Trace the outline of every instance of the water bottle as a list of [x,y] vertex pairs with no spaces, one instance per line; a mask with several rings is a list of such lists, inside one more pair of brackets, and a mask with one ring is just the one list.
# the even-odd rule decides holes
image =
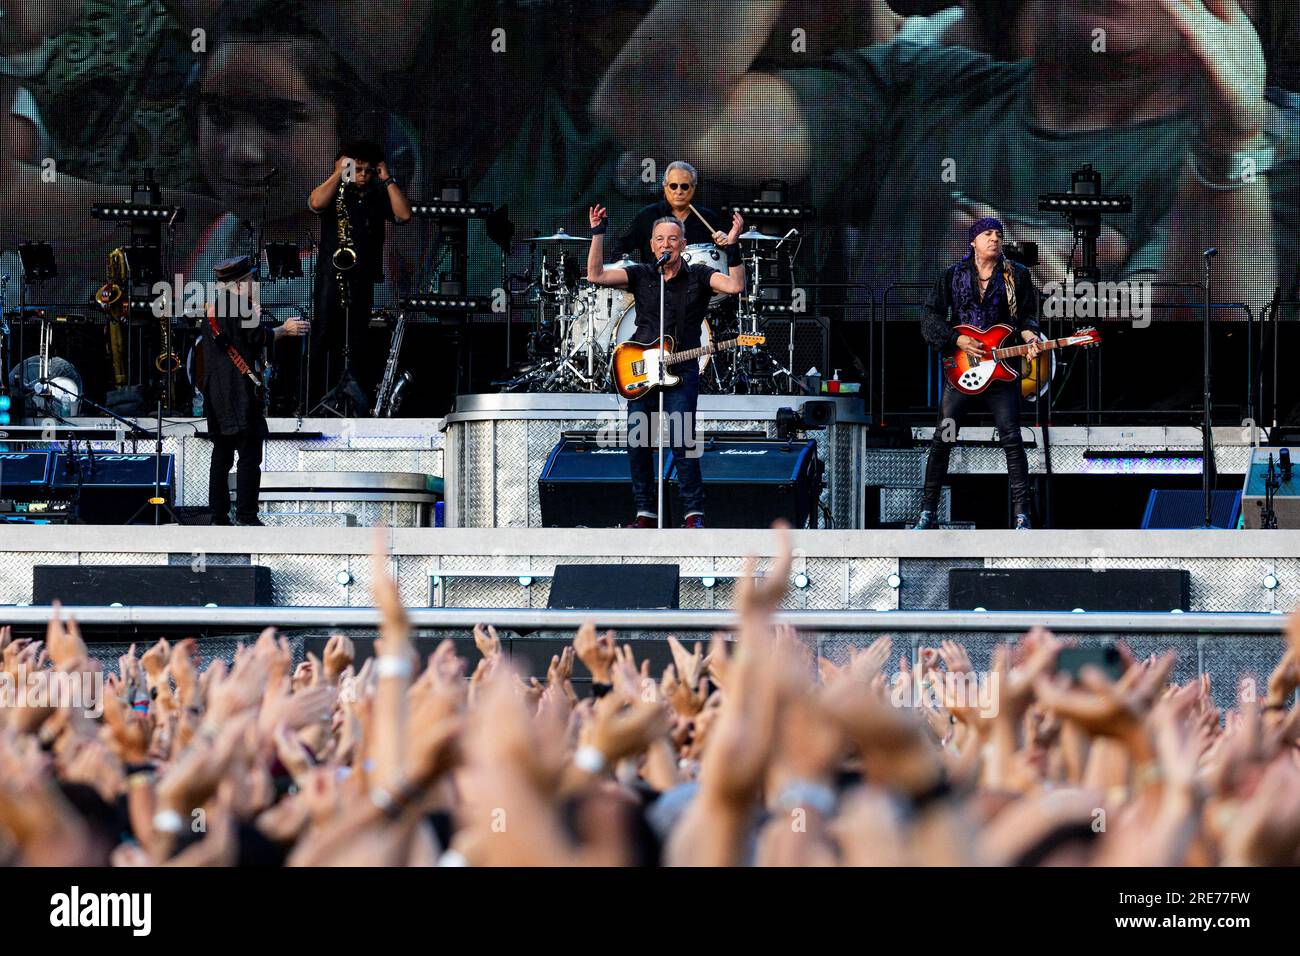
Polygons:
[[193,417],[200,418],[204,416],[204,402],[203,393],[199,390],[195,388],[192,409]]

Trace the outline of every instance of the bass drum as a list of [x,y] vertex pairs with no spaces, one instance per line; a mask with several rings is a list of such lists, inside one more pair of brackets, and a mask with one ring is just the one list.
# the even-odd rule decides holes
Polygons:
[[[637,323],[635,305],[627,310],[619,322],[616,331],[616,336],[611,345],[621,344],[633,340]],[[701,324],[701,346],[709,346],[713,340],[711,328],[706,318]],[[708,367],[713,356],[705,354],[698,359],[699,370],[702,374]]]
[[607,352],[620,321],[627,310],[633,308],[633,297],[624,289],[587,285],[581,291],[575,304],[574,315],[569,327],[568,336],[571,350],[579,350],[586,343],[589,331],[589,321],[594,335],[593,341],[598,351]]

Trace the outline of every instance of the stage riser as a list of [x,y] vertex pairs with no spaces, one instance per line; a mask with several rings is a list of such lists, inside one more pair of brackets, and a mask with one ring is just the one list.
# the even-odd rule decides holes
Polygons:
[[[793,574],[807,574],[808,588],[792,588],[785,605],[793,609],[840,610],[942,609],[948,607],[947,576],[950,567],[1031,568],[1088,568],[1099,574],[1129,568],[1178,568],[1191,573],[1191,611],[1290,611],[1300,599],[1300,532],[928,532],[806,532],[796,535]],[[413,607],[545,608],[549,597],[549,577],[557,563],[678,563],[681,568],[681,607],[724,610],[732,606],[734,576],[740,572],[745,553],[768,553],[773,539],[768,532],[687,531],[477,530],[425,529],[390,531],[394,565],[404,602]],[[135,528],[130,532],[134,552],[123,552],[120,528],[6,528],[6,551],[0,552],[0,603],[30,603],[32,567],[37,564],[260,564],[272,569],[273,600],[277,606],[362,607],[371,605],[369,549],[373,532],[366,529],[296,529]],[[1276,589],[1263,587],[1269,575],[1276,576]],[[901,577],[900,588],[890,587],[890,574]],[[704,588],[703,577],[715,577],[715,587]],[[520,575],[534,578],[530,587],[519,584]]]

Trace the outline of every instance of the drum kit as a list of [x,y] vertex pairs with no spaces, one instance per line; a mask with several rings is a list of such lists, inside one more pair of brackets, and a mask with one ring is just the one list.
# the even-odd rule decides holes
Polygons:
[[[538,392],[611,391],[610,359],[615,345],[632,340],[637,325],[636,304],[628,290],[597,286],[584,280],[586,257],[577,250],[591,241],[560,229],[553,234],[526,240],[542,251],[538,279],[527,288],[528,302],[536,308],[537,319],[528,343],[528,362],[514,379],[499,383],[504,390]],[[721,294],[714,296],[701,326],[701,345],[742,334],[759,334],[763,320],[757,312],[764,264],[771,262],[782,239],[752,229],[739,236],[747,275],[747,291],[738,298]],[[790,372],[763,346],[752,346],[700,357],[700,391],[713,394],[776,392],[779,378],[791,379]],[[681,256],[689,264],[703,264],[722,274],[728,271],[726,250],[711,243],[688,245]],[[635,261],[628,257],[605,264],[605,268],[624,268]]]

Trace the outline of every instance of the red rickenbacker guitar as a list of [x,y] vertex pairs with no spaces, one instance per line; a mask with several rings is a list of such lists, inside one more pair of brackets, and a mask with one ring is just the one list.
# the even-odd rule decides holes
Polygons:
[[[1027,354],[1029,348],[1028,343],[1005,347],[1001,344],[1016,332],[1013,328],[1004,324],[995,325],[986,330],[963,324],[955,327],[958,334],[966,335],[983,343],[990,357],[976,364],[964,351],[958,349],[943,358],[943,372],[947,380],[959,391],[966,394],[980,394],[992,381],[1016,381],[1020,374],[1006,361]],[[1043,351],[1073,346],[1094,346],[1100,343],[1100,334],[1095,328],[1081,328],[1068,337],[1040,342],[1039,346]]]
[[680,378],[668,372],[671,366],[729,349],[765,344],[765,335],[740,335],[733,339],[677,353],[673,352],[673,340],[671,336],[664,336],[661,349],[659,342],[649,344],[626,342],[614,347],[611,364],[615,387],[618,393],[629,400],[651,394],[656,387],[672,387],[680,382]]

